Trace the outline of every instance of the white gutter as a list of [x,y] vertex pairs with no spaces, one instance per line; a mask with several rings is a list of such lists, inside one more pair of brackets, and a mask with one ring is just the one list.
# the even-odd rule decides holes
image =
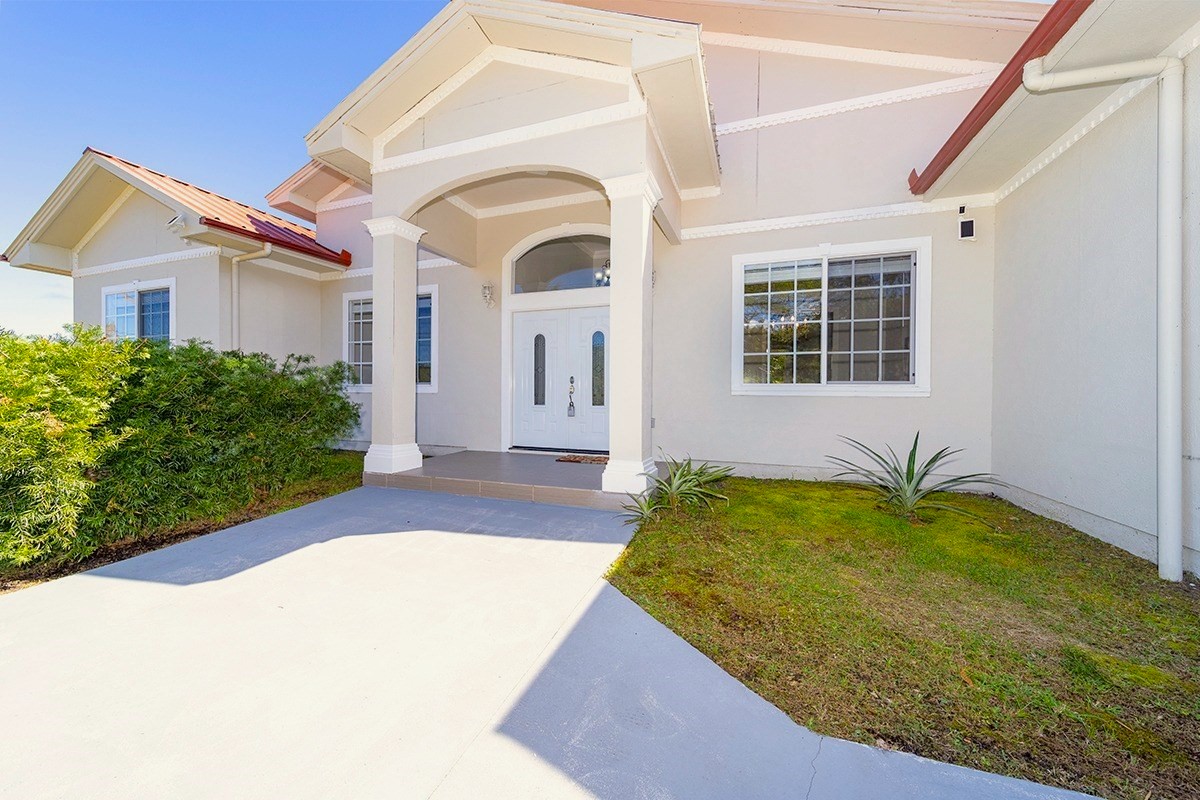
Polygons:
[[1183,574],[1183,414],[1182,266],[1184,125],[1183,120],[1183,63],[1179,58],[1163,57],[1047,74],[1041,58],[1025,64],[1023,78],[1024,88],[1033,93],[1112,82],[1157,77],[1160,85],[1158,110],[1157,292],[1157,531],[1159,576],[1165,580],[1182,581]]
[[240,350],[240,264],[245,261],[250,261],[270,256],[273,251],[273,245],[268,243],[260,250],[231,257],[231,350]]

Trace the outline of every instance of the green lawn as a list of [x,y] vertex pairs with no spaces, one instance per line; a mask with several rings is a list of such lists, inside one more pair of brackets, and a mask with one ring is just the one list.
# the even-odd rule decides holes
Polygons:
[[220,516],[195,518],[177,526],[157,531],[146,537],[115,542],[103,546],[84,560],[76,562],[54,562],[7,570],[0,569],[0,593],[23,588],[55,578],[94,568],[238,524],[293,508],[361,486],[364,453],[348,451],[330,451],[322,456],[314,468],[314,476],[284,486],[276,492],[263,493],[247,506],[230,505]]
[[862,488],[825,483],[731,479],[724,485],[731,502],[706,513],[669,515],[642,527],[609,577],[616,587],[791,717],[818,732],[1114,798],[1195,798],[1200,781],[1200,591],[1159,582],[1154,566],[1073,530],[995,499],[960,494],[949,499],[988,520],[994,528],[948,511],[928,513],[916,525],[878,509],[875,496]]

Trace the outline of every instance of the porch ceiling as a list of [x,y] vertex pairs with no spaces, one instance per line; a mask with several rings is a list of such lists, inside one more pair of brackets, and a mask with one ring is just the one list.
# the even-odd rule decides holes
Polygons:
[[[547,71],[627,86],[630,102],[644,103],[642,110],[648,115],[681,190],[717,185],[718,167],[697,25],[560,5],[542,0],[454,0],[305,137],[312,158],[366,182],[371,180],[372,170],[383,159],[384,147],[409,126],[459,91],[457,102],[463,102],[462,87],[494,60],[515,60]],[[435,148],[422,140],[417,149],[429,151]]]

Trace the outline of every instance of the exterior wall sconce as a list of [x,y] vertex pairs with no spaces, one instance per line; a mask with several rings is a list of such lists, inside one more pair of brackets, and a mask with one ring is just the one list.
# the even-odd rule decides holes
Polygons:
[[488,282],[483,284],[481,288],[481,296],[487,308],[495,308],[494,288],[495,289],[493,282]]

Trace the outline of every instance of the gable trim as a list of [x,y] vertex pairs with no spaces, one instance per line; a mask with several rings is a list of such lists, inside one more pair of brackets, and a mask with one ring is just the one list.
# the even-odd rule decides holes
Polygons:
[[706,31],[701,33],[701,40],[703,44],[808,57],[865,63],[891,67],[924,70],[968,75],[996,71],[1004,67],[1002,63],[913,53],[905,53],[791,40]]
[[214,256],[220,254],[220,248],[216,246],[197,247],[139,258],[75,269],[71,273],[73,278],[81,278],[125,270]]

